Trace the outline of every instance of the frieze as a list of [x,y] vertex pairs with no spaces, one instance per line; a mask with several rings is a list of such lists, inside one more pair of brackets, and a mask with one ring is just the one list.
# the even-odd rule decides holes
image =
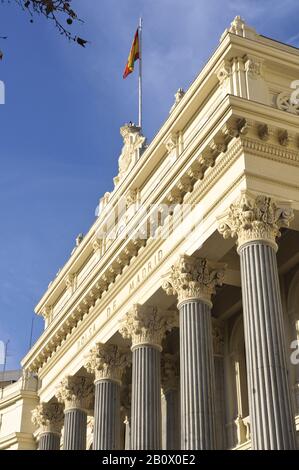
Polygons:
[[130,294],[137,289],[142,282],[146,280],[153,270],[154,269],[159,265],[163,258],[163,251],[159,250],[138,272],[133,279],[129,284],[129,292]]

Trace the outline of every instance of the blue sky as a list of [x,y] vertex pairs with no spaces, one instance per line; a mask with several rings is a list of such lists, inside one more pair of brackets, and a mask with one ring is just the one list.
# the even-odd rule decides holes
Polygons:
[[[78,233],[87,231],[93,221],[98,199],[107,191],[112,189],[112,179],[117,173],[117,164],[121,146],[119,128],[125,122],[137,120],[137,73],[123,81],[122,74],[140,13],[144,19],[143,52],[144,64],[144,133],[150,141],[167,116],[173,101],[173,95],[179,87],[188,88],[218,44],[220,35],[236,15],[240,14],[262,34],[299,47],[298,4],[297,0],[238,0],[103,0],[77,0],[74,5],[86,24],[75,26],[78,34],[92,41],[85,50],[59,36],[51,24],[42,18],[36,19],[32,25],[27,15],[14,5],[0,5],[0,36],[8,36],[8,40],[0,42],[5,58],[0,64],[0,79],[6,83],[6,104],[0,107],[0,299],[0,340],[9,340],[8,368],[16,368],[28,349],[32,316],[35,306],[58,270],[68,259]],[[33,335],[36,340],[43,328],[42,319],[35,317]]]

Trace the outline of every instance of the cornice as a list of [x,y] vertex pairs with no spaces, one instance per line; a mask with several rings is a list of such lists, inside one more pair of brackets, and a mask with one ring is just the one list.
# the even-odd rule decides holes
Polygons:
[[257,34],[257,40],[252,39],[247,37],[247,38],[228,32],[224,39],[229,41],[231,48],[235,53],[238,49],[244,51],[249,54],[257,54],[259,57],[268,61],[275,61],[275,63],[282,63],[286,66],[298,67],[299,63],[299,49],[263,36]]
[[[210,162],[210,165],[214,165],[205,177],[201,180],[190,178],[190,170],[194,164],[194,160],[189,161],[189,166],[184,166],[184,174],[178,178],[173,187],[168,189],[173,196],[173,188],[176,188],[180,196],[177,202],[182,202],[186,196],[186,202],[194,199],[195,195],[202,198],[203,196],[216,181],[219,176],[228,168],[234,158],[249,148],[256,152],[259,147],[261,155],[267,158],[268,154],[280,160],[285,163],[294,164],[299,158],[299,151],[294,148],[289,149],[279,143],[265,142],[258,133],[257,130],[261,123],[260,121],[246,120],[236,117],[230,121],[230,141],[225,145],[228,145],[228,149],[225,153],[221,153],[221,157],[215,166],[213,158]],[[88,315],[89,311],[104,292],[100,293],[101,286],[97,286],[97,282],[93,281],[93,286],[91,282],[92,273],[90,273],[87,287],[83,286],[86,291],[85,296],[68,316],[64,320],[64,324],[59,325],[59,330],[53,335],[52,331],[46,330],[38,342],[40,344],[45,344],[45,336],[49,336],[49,340],[41,354],[39,362],[43,363],[46,358],[54,354],[55,350],[70,336],[72,330],[81,324],[83,319]],[[219,132],[224,140],[227,138],[227,124],[222,126]],[[185,188],[183,184],[180,185],[185,174],[191,181],[191,186]],[[209,147],[211,150],[211,142],[216,140],[214,136],[209,142]],[[26,363],[29,358],[28,354],[22,363]],[[56,325],[61,322],[62,316],[59,316],[59,321],[57,320]],[[98,278],[104,276],[98,270]],[[70,304],[65,308],[70,309]],[[107,286],[106,292],[110,286]]]
[[[193,115],[205,101],[211,90],[216,87],[218,82],[216,74],[216,70],[220,63],[228,52],[234,35],[229,35],[226,39],[222,40],[213,55],[191,85],[171,114],[169,116],[148,147],[144,152],[141,159],[136,163],[132,170],[116,188],[111,194],[110,201],[111,207],[116,204],[121,195],[127,192],[130,188],[134,186],[133,180],[140,180],[141,176],[146,170],[150,162],[151,167],[154,159],[157,162],[165,153],[165,142],[172,133],[182,130],[188,123]],[[76,272],[75,266],[82,258],[85,259],[89,255],[85,253],[86,249],[90,254],[90,242],[94,237],[100,223],[97,219],[88,232],[84,237],[82,242],[78,247],[53,281],[36,307],[35,312],[40,313],[44,305],[52,296],[56,292],[61,293],[60,283],[64,276],[70,271]],[[199,98],[202,103],[197,103]]]
[[[213,55],[175,108],[133,169],[116,189],[111,194],[109,204],[114,205],[121,195],[135,185],[134,181],[144,179],[149,166],[158,161],[165,153],[165,141],[172,135],[182,130],[205,101],[206,97],[216,87],[218,81],[216,72],[223,60],[227,60],[239,54],[256,54],[262,59],[282,60],[284,65],[288,64],[293,67],[299,65],[299,51],[290,46],[257,35],[255,40],[244,38],[227,31]],[[73,275],[80,264],[89,256],[92,251],[90,242],[95,240],[95,234],[100,224],[101,220],[96,220],[91,228],[59,274],[53,281],[36,308],[36,313],[41,313],[45,303],[53,304],[55,296],[59,296],[63,292],[61,281],[69,272]],[[246,101],[246,107],[255,106],[257,103]],[[288,119],[284,114],[284,120]]]
[[[239,55],[242,57],[246,55],[255,55],[271,64],[282,64],[297,70],[299,65],[299,50],[293,47],[256,34],[254,39],[242,37],[227,30],[222,37],[219,45],[209,60],[172,112],[132,170],[122,182],[111,194],[109,204],[114,205],[121,195],[125,193],[137,180],[144,179],[149,167],[160,159],[165,153],[165,142],[172,135],[184,129],[194,114],[201,106],[214,88],[218,86],[217,71],[221,63]],[[68,272],[75,273],[77,264],[81,264],[83,260],[91,253],[90,242],[94,237],[100,222],[97,219],[81,243],[61,270],[59,274],[52,282],[50,286],[36,307],[36,312],[40,313],[46,302],[52,303],[53,296],[57,296],[62,292],[61,281]]]
[[[92,276],[92,272],[90,273],[88,281],[86,279],[86,285],[83,284],[77,292],[72,296],[73,305],[76,300],[84,290],[86,296],[78,302],[74,310],[64,321],[60,328],[50,340],[50,344],[47,345],[43,352],[44,359],[52,355],[61,342],[69,335],[74,327],[81,322],[83,317],[88,314],[89,310],[94,306],[96,302],[115,280],[117,276],[126,265],[130,264],[130,251],[133,250],[131,257],[136,255],[141,247],[145,245],[148,240],[137,239],[133,241],[127,240],[125,249],[127,257],[121,257],[118,252],[117,258],[123,265],[118,264],[117,268],[119,271],[115,271],[113,265],[113,258],[111,258],[111,253],[106,253],[106,258],[109,256],[112,266],[106,266],[106,271],[100,273],[98,268],[97,278],[102,280],[93,283],[90,289],[90,280]],[[189,168],[189,175],[185,175],[175,183],[174,187],[169,189],[169,197],[159,202],[170,204],[181,202],[187,192],[192,190],[197,180],[195,173],[197,168],[202,169],[200,176],[203,177],[207,168],[214,164],[215,160],[223,148],[215,146],[215,137],[209,140],[208,156],[211,157],[206,160],[202,157]],[[49,327],[52,331],[57,324],[61,322],[62,314],[58,315]],[[222,133],[225,131],[220,131],[220,137],[224,143],[229,139],[233,139],[232,135],[228,136]],[[38,342],[44,344],[45,337],[50,335],[46,328],[44,333]],[[128,227],[128,231],[130,231],[130,227],[135,225],[136,222],[133,216]],[[65,310],[72,308],[69,302],[65,305]],[[174,190],[178,195],[178,199],[174,201]],[[185,177],[188,182],[187,188],[185,184]],[[125,240],[122,240],[121,245],[125,245]],[[26,361],[28,354],[22,362]],[[141,226],[145,221],[140,221]],[[233,124],[238,126],[238,122]],[[88,290],[85,289],[88,285]]]
[[[147,169],[149,163],[152,165],[153,156],[156,162],[166,153],[165,144],[165,140],[167,140],[169,133],[176,132],[176,128],[183,129],[190,119],[189,114],[190,114],[189,107],[193,108],[192,114],[198,109],[198,103],[194,106],[193,100],[202,88],[203,102],[208,93],[206,88],[209,86],[211,90],[217,83],[217,79],[214,75],[215,62],[222,60],[222,56],[226,53],[226,50],[229,45],[229,38],[220,44],[213,55],[186,92],[181,100],[167,119],[152,141],[144,152],[141,159],[135,165],[130,172],[115,189],[111,195],[110,202],[111,206],[116,204],[121,195],[125,194],[132,186],[133,180],[140,179],[140,175]],[[38,313],[42,310],[43,306],[57,289],[61,294],[60,284],[63,278],[69,271],[74,270],[74,266],[79,262],[80,258],[86,258],[86,248],[90,253],[90,241],[94,238],[100,224],[101,220],[96,220],[88,232],[84,237],[81,243],[74,252],[53,281],[35,308],[35,312]],[[188,114],[188,118],[184,124],[183,118]],[[211,82],[210,78],[214,79]]]
[[21,390],[16,393],[10,395],[1,399],[0,402],[0,410],[12,405],[21,399],[34,399],[38,400],[38,396],[36,391]]
[[0,439],[0,449],[6,449],[11,446],[16,444],[23,443],[30,443],[35,444],[35,441],[32,433],[15,432],[1,438]]
[[[190,199],[190,194],[203,195],[211,187],[226,164],[225,157],[229,158],[229,152],[235,156],[243,151],[288,164],[298,166],[298,116],[258,103],[233,96],[226,96],[215,110],[212,106],[208,120],[194,136],[163,180],[158,191],[143,202],[147,205],[158,202],[172,205]],[[299,63],[299,51],[291,47],[257,35],[254,40],[228,32],[222,38],[218,48],[168,118],[132,170],[112,193],[109,202],[113,206],[120,197],[143,183],[149,175],[153,173],[159,160],[166,154],[165,142],[188,126],[213,92],[218,88],[217,72],[221,64],[235,57],[256,57],[269,65],[282,65],[297,70]],[[46,345],[43,351],[43,360],[54,354],[55,350],[70,336],[95,305],[113,285],[116,279],[138,254],[144,245],[142,240],[129,241],[115,240],[101,259],[51,323],[33,349],[38,349],[46,339]],[[54,280],[36,308],[36,312],[51,315],[51,308],[63,291],[71,278],[93,251],[97,243],[96,234],[102,222],[99,218],[93,225],[62,270]],[[256,130],[261,126],[271,126],[270,141],[265,142],[265,134]],[[130,222],[129,227],[133,226],[138,218],[136,213]],[[272,131],[272,127],[277,129],[276,136]],[[26,362],[31,353],[23,360]]]
[[293,166],[299,166],[299,149],[294,148],[289,148],[283,147],[273,143],[265,143],[249,137],[245,137],[241,139],[242,145],[246,153],[256,155],[273,161],[282,162],[285,164]]

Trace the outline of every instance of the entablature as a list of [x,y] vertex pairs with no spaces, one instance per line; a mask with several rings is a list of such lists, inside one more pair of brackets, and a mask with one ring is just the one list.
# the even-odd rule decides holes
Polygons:
[[[24,360],[23,364],[31,370],[37,370],[54,355],[56,350],[70,337],[90,312],[113,286],[117,285],[125,271],[139,252],[146,252],[148,243],[154,235],[163,229],[163,224],[171,219],[172,211],[168,212],[165,218],[161,218],[150,237],[146,232],[147,222],[154,216],[154,211],[163,206],[167,208],[179,205],[183,202],[195,204],[200,202],[201,198],[210,191],[217,181],[217,175],[226,171],[235,156],[251,150],[255,153],[259,152],[262,157],[271,160],[275,159],[287,165],[299,166],[299,135],[296,131],[298,117],[279,110],[274,110],[263,104],[252,103],[246,100],[228,95],[223,101],[220,108],[214,111],[215,115],[212,129],[203,136],[197,135],[171,169],[166,180],[161,182],[160,191],[151,194],[147,202],[148,211],[141,213],[135,213],[120,237],[115,239],[110,248],[93,268],[83,282],[73,293],[72,297],[58,316],[53,321]],[[217,200],[222,198],[227,188],[222,188],[217,196]],[[220,166],[217,160],[220,155],[224,156]],[[143,230],[145,237],[140,236]]]
[[[159,174],[159,182],[171,168],[177,168],[176,161],[190,158],[191,149],[198,133],[202,133],[201,138],[212,130],[215,125],[213,117],[218,114],[215,110],[224,108],[222,103],[227,94],[247,98],[245,107],[255,105],[253,100],[297,114],[288,103],[287,90],[287,82],[296,78],[299,64],[299,53],[297,49],[259,35],[240,18],[236,17],[229,28],[221,37],[220,45],[189,89],[182,95],[166,121],[149,146],[145,148],[141,158],[136,158],[130,172],[126,173],[126,151],[122,155],[121,176],[117,181],[117,185],[112,193],[106,193],[102,199],[102,212],[80,244],[73,252],[72,256],[51,284],[36,308],[36,313],[43,315],[47,320],[47,324],[60,313],[64,305],[68,302],[69,288],[65,283],[70,275],[74,278],[73,290],[80,284],[84,277],[82,270],[88,276],[93,268],[113,244],[110,240],[98,240],[97,234],[101,231],[105,218],[115,210],[121,200],[139,190],[139,203],[147,205],[160,167],[164,164],[164,173]],[[183,189],[191,188],[193,178],[198,179],[207,162],[212,162],[220,148],[227,144],[227,137],[210,143],[210,148],[201,153],[202,164],[194,164],[185,176],[167,197],[167,203],[172,203],[179,200]],[[137,142],[144,142],[136,126],[136,130]],[[282,133],[280,137],[285,146],[287,141],[286,135]],[[267,74],[267,69],[271,70],[271,80]],[[125,125],[122,132],[128,138]],[[160,187],[155,187],[154,191],[159,191]],[[132,144],[135,153],[135,140]],[[223,85],[228,79],[230,84]],[[284,122],[288,118],[284,114]],[[135,213],[131,210],[130,217]]]

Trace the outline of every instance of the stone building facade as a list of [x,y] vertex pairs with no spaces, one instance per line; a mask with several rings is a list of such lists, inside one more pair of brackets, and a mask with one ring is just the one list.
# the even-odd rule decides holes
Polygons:
[[[185,94],[180,88],[168,118],[152,142],[148,146],[140,128],[131,123],[120,128],[124,141],[113,191],[104,195],[100,202],[97,220],[84,237],[79,237],[70,258],[51,284],[36,308],[36,313],[45,317],[45,331],[22,361],[24,377],[36,377],[36,390],[22,404],[32,410],[32,423],[21,417],[20,427],[26,426],[26,448],[53,449],[293,449],[298,448],[299,420],[299,356],[296,352],[299,330],[299,106],[295,98],[299,66],[299,50],[260,35],[237,16],[222,36],[218,48]],[[11,448],[5,425],[0,430],[0,448]],[[7,410],[1,399],[0,414]],[[17,434],[13,445],[18,448]]]

